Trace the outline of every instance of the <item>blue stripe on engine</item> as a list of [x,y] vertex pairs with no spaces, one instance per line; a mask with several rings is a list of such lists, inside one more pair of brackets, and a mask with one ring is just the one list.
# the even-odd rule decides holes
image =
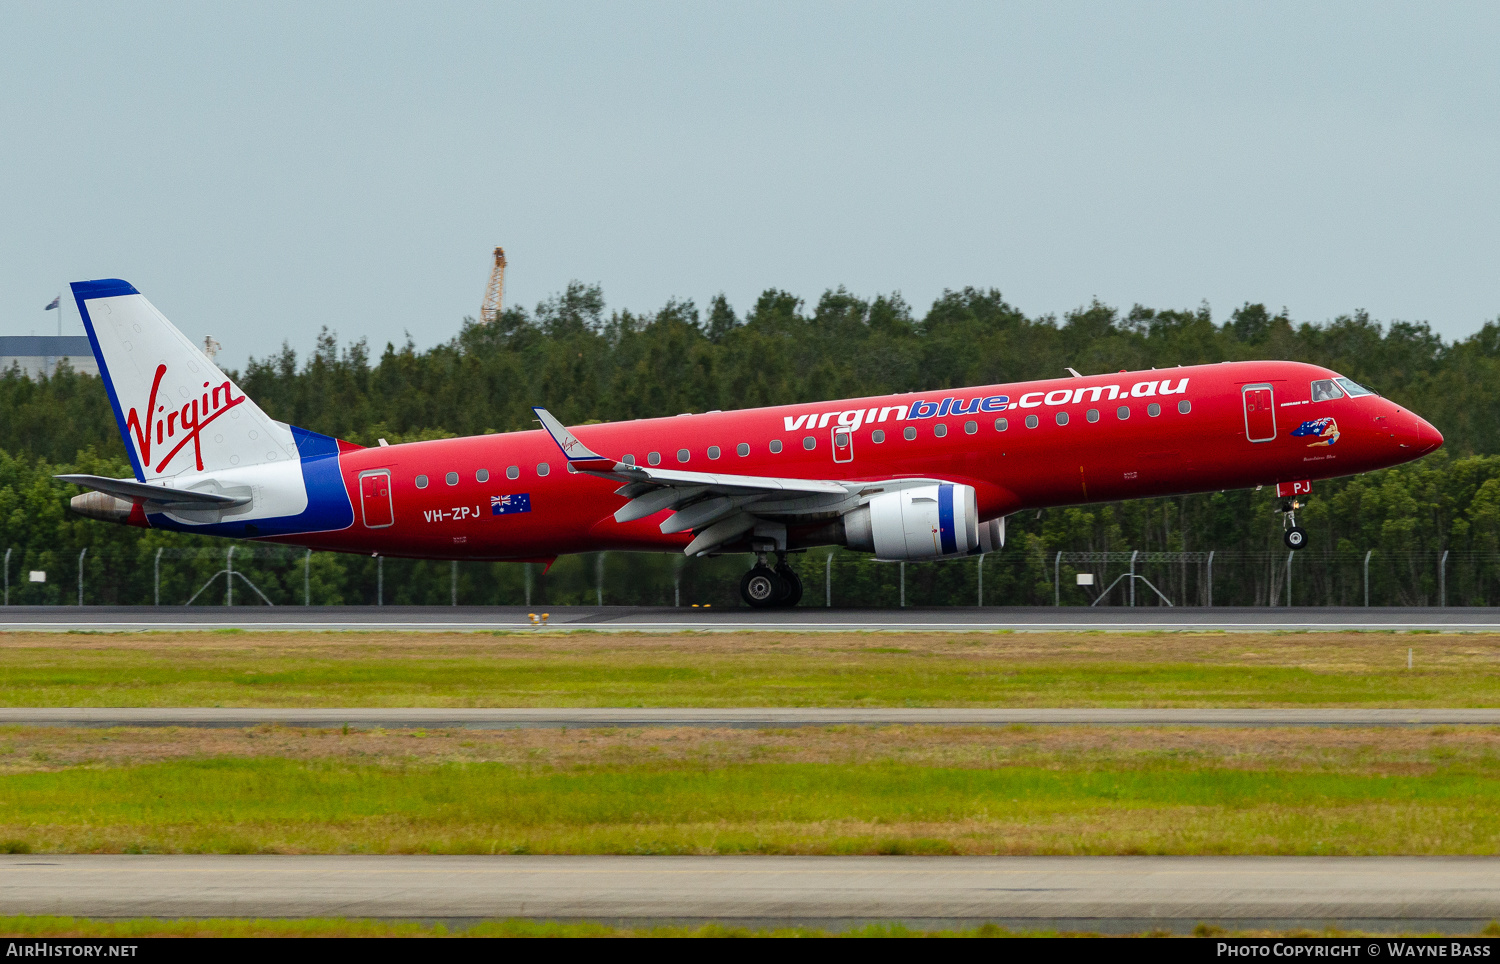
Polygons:
[[939,489],[939,497],[938,501],[941,548],[944,555],[957,552],[954,518],[954,484],[940,484]]

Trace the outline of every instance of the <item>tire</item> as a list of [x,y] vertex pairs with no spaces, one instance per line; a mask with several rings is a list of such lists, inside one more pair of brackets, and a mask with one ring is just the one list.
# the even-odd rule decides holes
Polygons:
[[778,605],[787,608],[797,605],[803,595],[803,583],[798,573],[791,567],[784,564],[776,568],[775,573],[782,581],[785,588],[785,592]]
[[1284,532],[1284,543],[1289,549],[1296,550],[1300,550],[1306,546],[1307,537],[1305,531],[1299,527],[1293,526]]
[[743,600],[752,608],[769,608],[779,605],[786,592],[785,585],[771,568],[763,566],[755,566],[742,579],[740,589]]

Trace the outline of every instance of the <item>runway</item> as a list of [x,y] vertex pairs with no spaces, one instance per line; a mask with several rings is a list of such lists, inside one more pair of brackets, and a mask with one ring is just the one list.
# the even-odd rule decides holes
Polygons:
[[[572,631],[653,633],[774,631],[785,632],[1055,632],[1059,631],[1140,632],[1395,631],[1500,632],[1500,608],[1309,607],[1305,608],[1184,608],[986,607],[931,609],[845,609],[804,606],[789,610],[616,607],[220,607],[24,607],[0,607],[0,632],[37,631],[149,632],[236,629],[271,631],[561,632]],[[545,626],[531,623],[532,615],[548,614]]]
[[217,856],[205,855],[29,855],[0,857],[0,914],[65,915],[96,917],[335,917],[469,921],[516,918],[634,923],[719,921],[757,926],[796,924],[837,929],[862,922],[899,921],[922,927],[967,927],[990,921],[1013,927],[1129,932],[1163,926],[1182,933],[1203,921],[1242,927],[1322,927],[1474,933],[1500,914],[1500,858],[1056,857]]
[[270,724],[295,727],[420,728],[490,729],[624,727],[714,727],[747,728],[853,725],[956,725],[979,726],[1028,725],[1202,726],[1369,726],[1500,725],[1500,709],[1444,708],[1399,709],[1387,708],[1104,709],[920,708],[257,708],[48,708],[0,707],[0,725],[111,727],[117,726],[154,727],[235,728]]

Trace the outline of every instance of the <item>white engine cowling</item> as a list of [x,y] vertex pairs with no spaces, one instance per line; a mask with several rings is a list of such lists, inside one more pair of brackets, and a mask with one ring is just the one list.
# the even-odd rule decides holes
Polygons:
[[956,557],[993,549],[1003,542],[1003,519],[979,524],[976,493],[973,487],[961,484],[937,483],[877,495],[866,504],[851,511],[843,517],[846,544],[851,548],[874,552],[877,558],[887,560],[917,560]]

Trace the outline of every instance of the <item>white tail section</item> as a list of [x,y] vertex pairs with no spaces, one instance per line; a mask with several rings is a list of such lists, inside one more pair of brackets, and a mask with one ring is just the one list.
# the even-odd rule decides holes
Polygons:
[[91,341],[138,479],[145,481],[226,470],[232,476],[251,466],[298,463],[297,445],[289,427],[268,417],[220,369],[129,284],[119,279],[74,283],[72,289]]

